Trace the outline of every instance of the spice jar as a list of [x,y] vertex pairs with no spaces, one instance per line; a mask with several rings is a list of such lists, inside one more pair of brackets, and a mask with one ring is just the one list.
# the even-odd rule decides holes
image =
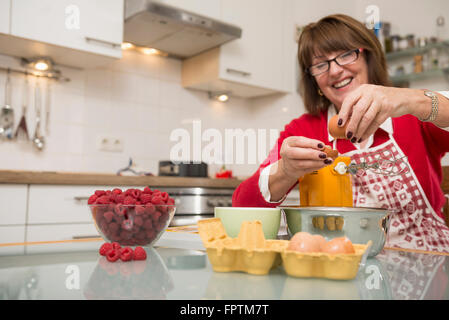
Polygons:
[[414,73],[419,73],[423,72],[423,56],[421,55],[415,55],[414,58]]
[[410,48],[414,48],[415,46],[415,36],[412,34],[410,34],[406,36],[407,42],[407,46],[410,50]]

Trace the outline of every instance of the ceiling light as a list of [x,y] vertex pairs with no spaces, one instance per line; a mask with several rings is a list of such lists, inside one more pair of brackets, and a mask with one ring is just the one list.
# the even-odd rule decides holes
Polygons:
[[39,61],[34,64],[34,68],[39,71],[45,71],[49,69],[49,66],[46,61]]
[[222,102],[227,102],[229,99],[229,93],[231,92],[209,92],[209,98],[213,100],[216,100]]
[[152,48],[143,48],[142,50],[144,54],[151,55],[159,54],[159,50]]
[[133,48],[135,46],[131,43],[127,42],[123,42],[121,45],[121,48],[125,50]]

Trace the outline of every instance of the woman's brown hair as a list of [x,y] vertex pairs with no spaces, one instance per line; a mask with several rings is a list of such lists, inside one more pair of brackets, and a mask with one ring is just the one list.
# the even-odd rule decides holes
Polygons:
[[314,77],[306,71],[311,66],[313,56],[317,54],[325,54],[337,51],[350,50],[360,48],[364,49],[363,53],[367,62],[368,68],[368,82],[372,84],[387,86],[391,86],[388,74],[385,56],[381,45],[373,31],[368,29],[365,25],[355,19],[343,14],[337,14],[324,17],[317,22],[308,24],[303,30],[298,42],[298,58],[300,70],[302,74],[300,82],[300,92],[307,112],[313,115],[318,115],[321,111],[326,110],[331,103],[326,97],[318,95],[318,87]]

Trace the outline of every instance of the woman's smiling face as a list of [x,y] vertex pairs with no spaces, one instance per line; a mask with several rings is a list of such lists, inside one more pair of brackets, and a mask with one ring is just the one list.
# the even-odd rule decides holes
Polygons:
[[[318,86],[326,98],[330,100],[336,107],[339,110],[346,96],[357,87],[363,84],[368,84],[368,68],[365,57],[363,51],[354,62],[341,66],[334,61],[330,62],[330,66],[328,71],[314,77]],[[313,56],[312,65],[332,59],[346,52],[346,51],[331,52],[333,53]]]

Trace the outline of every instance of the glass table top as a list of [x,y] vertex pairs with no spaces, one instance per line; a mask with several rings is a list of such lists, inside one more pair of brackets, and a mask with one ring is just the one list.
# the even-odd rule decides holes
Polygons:
[[361,267],[356,278],[352,280],[339,281],[335,280],[294,278],[286,275],[282,267],[275,268],[267,275],[252,275],[240,272],[219,273],[212,270],[205,251],[162,247],[146,248],[148,260],[110,263],[95,250],[60,252],[29,253],[0,256],[0,299],[174,299],[178,300],[225,299],[240,300],[321,299],[394,299],[398,300],[411,299],[449,299],[449,256],[409,252],[384,249],[377,257],[367,259],[365,265]]

